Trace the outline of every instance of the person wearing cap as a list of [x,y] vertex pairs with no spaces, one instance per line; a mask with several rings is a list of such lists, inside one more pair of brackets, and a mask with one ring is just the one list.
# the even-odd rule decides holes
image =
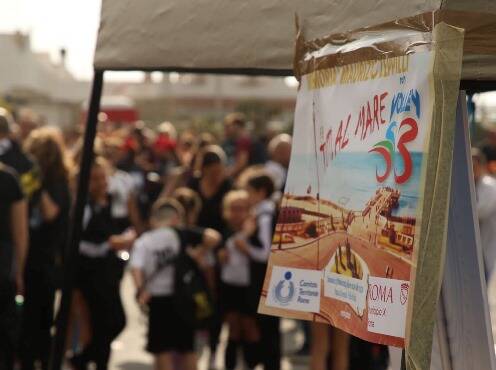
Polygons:
[[[190,179],[187,186],[198,194],[201,200],[201,207],[198,214],[197,222],[197,226],[207,228],[211,228],[222,233],[225,227],[225,222],[222,215],[222,201],[224,197],[232,188],[232,180],[226,175],[225,160],[225,154],[220,147],[214,145],[205,147],[199,158],[201,171],[196,176]],[[209,331],[210,363],[210,368],[215,368],[215,355],[219,342],[222,323],[222,319],[218,309],[210,324]],[[217,288],[220,282],[220,272],[219,267],[215,262],[214,256],[209,254],[209,265],[206,269],[205,273],[214,297],[217,297]]]
[[246,124],[246,117],[241,113],[232,113],[227,115],[224,121],[225,136],[225,140],[222,145],[222,147],[225,152],[227,157],[228,175],[233,178],[242,172],[250,163],[250,155],[252,147],[252,141],[247,133],[245,128]]

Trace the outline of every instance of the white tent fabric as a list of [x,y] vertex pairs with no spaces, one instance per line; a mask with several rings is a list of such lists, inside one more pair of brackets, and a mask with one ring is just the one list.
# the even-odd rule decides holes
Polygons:
[[[326,1],[310,0],[179,0],[103,0],[100,26],[94,63],[95,69],[188,70],[248,71],[253,70],[278,73],[286,73],[292,69],[295,33],[295,14],[298,14],[306,40],[327,35],[379,24],[440,9],[463,11],[473,11],[496,14],[496,2],[489,0],[412,0],[408,1],[388,0],[330,0]],[[470,64],[464,65],[464,78],[476,77]],[[496,68],[491,68],[490,76],[481,76],[487,78],[493,75],[496,80]],[[496,59],[491,57],[489,62],[496,67]]]

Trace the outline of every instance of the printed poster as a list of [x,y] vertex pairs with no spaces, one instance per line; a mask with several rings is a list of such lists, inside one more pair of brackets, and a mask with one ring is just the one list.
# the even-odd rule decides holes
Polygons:
[[367,61],[316,71],[303,76],[296,104],[292,154],[288,177],[281,205],[259,309],[261,313],[328,323],[368,341],[403,347],[404,343],[408,300],[411,294],[413,254],[418,246],[421,208],[425,177],[424,169],[432,120],[433,98],[432,70],[434,52],[428,51],[385,59]]

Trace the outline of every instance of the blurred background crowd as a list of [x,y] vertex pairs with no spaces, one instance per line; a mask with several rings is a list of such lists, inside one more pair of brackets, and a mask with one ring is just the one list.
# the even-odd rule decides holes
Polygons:
[[[324,325],[303,323],[296,325],[300,339],[291,351],[284,349],[279,320],[255,314],[259,291],[249,296],[256,306],[248,311],[236,299],[246,301],[247,288],[256,283],[253,276],[239,286],[230,282],[233,272],[225,274],[224,266],[234,263],[234,281],[238,281],[235,259],[243,255],[227,248],[226,230],[241,231],[262,205],[271,212],[265,250],[269,249],[278,200],[283,190],[290,159],[292,137],[280,128],[268,127],[257,132],[245,114],[238,112],[226,115],[217,130],[199,130],[194,127],[179,129],[168,121],[153,126],[142,121],[120,122],[112,121],[102,112],[94,148],[95,160],[90,177],[90,185],[77,267],[67,342],[67,365],[79,369],[94,361],[99,369],[107,368],[112,343],[127,325],[120,293],[127,262],[132,255],[134,239],[151,229],[150,218],[154,203],[161,199],[175,199],[181,203],[185,213],[184,224],[191,227],[209,228],[224,236],[224,242],[217,243],[213,252],[197,260],[214,301],[215,313],[207,328],[197,331],[195,350],[209,352],[208,367],[233,369],[247,363],[250,368],[263,364],[264,368],[280,369],[282,356],[298,356],[313,369],[386,369],[388,364],[388,348],[364,342]],[[43,123],[34,111],[26,109],[11,112],[0,107],[0,173],[3,179],[0,184],[2,226],[0,263],[5,266],[1,292],[1,331],[9,334],[2,337],[1,350],[5,368],[14,364],[22,369],[47,368],[63,276],[68,231],[82,149],[82,131],[80,125],[66,129]],[[91,347],[108,347],[107,354],[93,353],[83,363],[80,354]],[[245,316],[250,316],[249,324],[259,330],[247,334],[242,330]],[[221,354],[217,353],[222,329],[228,332]],[[109,259],[104,265],[99,262],[104,254]],[[252,353],[258,354],[258,360],[249,359]],[[266,264],[268,253],[260,260]],[[242,342],[245,335],[252,339]],[[266,267],[262,264],[262,278]],[[134,289],[127,284],[127,291]],[[254,234],[254,229],[245,233]]]
[[[239,284],[233,289],[233,279],[244,288],[256,283],[240,278],[239,271],[227,273],[225,267],[244,257],[226,245],[233,232],[247,230],[261,203],[271,202],[271,220],[276,218],[278,200],[283,190],[290,159],[292,123],[297,84],[293,77],[284,78],[200,75],[155,72],[133,75],[132,81],[116,78],[106,82],[94,149],[95,163],[92,169],[79,258],[75,279],[64,366],[75,369],[86,368],[91,361],[100,369],[119,366],[126,370],[141,370],[151,362],[144,354],[147,315],[141,313],[127,264],[132,257],[134,240],[150,231],[154,204],[162,199],[177,199],[185,214],[183,225],[216,230],[223,238],[215,249],[197,260],[215,303],[215,314],[208,327],[196,331],[193,361],[181,363],[180,354],[172,360],[173,368],[229,369],[263,367],[268,370],[310,368],[314,370],[377,370],[389,368],[390,356],[387,348],[362,341],[327,326],[286,320],[268,320],[243,306],[243,296]],[[70,70],[71,55],[65,47],[50,55],[32,50],[30,36],[25,32],[0,33],[0,44],[4,57],[0,59],[0,369],[47,369],[60,299],[70,217],[74,204],[90,82],[75,78]],[[490,93],[469,98],[475,184],[486,275],[489,280],[496,257],[496,94]],[[137,353],[132,362],[112,361],[111,352],[115,358]],[[254,202],[251,192],[263,189],[263,198]],[[254,349],[260,355],[254,360],[251,355]],[[106,259],[103,266],[98,261],[104,254]],[[264,332],[265,343],[257,333]]]

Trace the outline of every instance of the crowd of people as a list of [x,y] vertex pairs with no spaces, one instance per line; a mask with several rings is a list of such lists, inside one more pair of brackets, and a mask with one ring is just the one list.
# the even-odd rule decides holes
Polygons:
[[[291,136],[285,133],[272,133],[258,138],[248,131],[245,116],[236,112],[225,117],[223,137],[186,130],[179,133],[171,123],[165,122],[152,129],[140,122],[116,127],[106,123],[100,124],[94,148],[95,155],[90,175],[88,197],[84,212],[82,234],[74,277],[74,290],[67,341],[67,363],[74,369],[87,369],[92,362],[100,370],[107,369],[111,352],[111,343],[126,327],[126,317],[120,294],[120,284],[126,270],[131,272],[136,288],[136,302],[148,315],[147,351],[154,355],[156,370],[196,369],[195,337],[198,331],[207,332],[213,369],[222,326],[227,325],[229,334],[225,355],[225,370],[235,370],[241,357],[250,370],[260,364],[267,370],[279,370],[281,365],[281,338],[279,318],[256,314],[277,215],[278,201],[284,188],[291,150]],[[49,126],[39,126],[31,119],[14,118],[3,108],[0,113],[0,334],[0,369],[12,369],[15,363],[23,370],[48,368],[52,330],[56,316],[56,291],[60,288],[67,235],[82,147],[80,137]],[[313,370],[386,369],[388,361],[387,348],[360,341],[326,325],[313,323],[305,324],[306,344],[311,354],[310,366]],[[185,261],[193,266],[206,290],[212,311],[201,327],[190,316],[194,315],[178,303],[180,294]]]

